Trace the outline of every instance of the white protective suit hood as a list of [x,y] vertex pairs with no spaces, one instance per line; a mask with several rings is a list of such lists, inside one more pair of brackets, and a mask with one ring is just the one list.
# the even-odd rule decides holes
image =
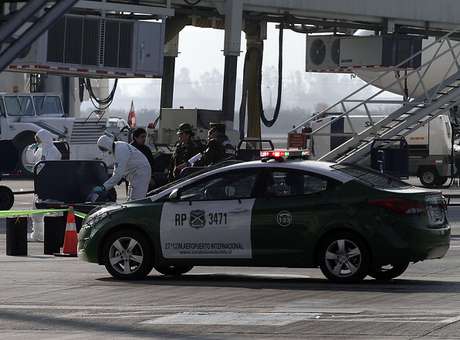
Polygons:
[[103,152],[113,153],[113,151],[114,137],[106,135],[103,135],[98,139],[97,144],[98,148]]
[[39,140],[41,144],[48,145],[52,144],[53,142],[53,137],[50,132],[46,131],[48,130],[40,129],[36,134],[36,136]]
[[61,160],[62,155],[58,149],[54,146],[53,141],[53,136],[48,130],[40,129],[36,134],[37,139],[40,141],[40,146],[34,154],[34,164],[40,161]]

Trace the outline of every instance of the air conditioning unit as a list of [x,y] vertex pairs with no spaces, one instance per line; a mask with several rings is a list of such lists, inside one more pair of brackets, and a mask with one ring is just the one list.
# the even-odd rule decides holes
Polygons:
[[27,49],[9,66],[8,71],[14,71],[36,73],[42,72],[63,75],[85,76],[95,78],[151,77],[157,78],[162,76],[165,26],[164,22],[152,22],[112,19],[90,16],[67,15],[62,18],[33,44]]
[[307,36],[306,51],[306,72],[347,72],[347,70],[340,67],[340,36],[322,35],[315,36]]
[[[383,36],[351,37],[343,37],[340,42],[340,66],[348,68],[367,68],[394,69],[397,65],[413,56],[422,49],[422,38],[413,36],[400,36],[387,35]],[[399,67],[399,69],[407,69],[405,68],[415,69],[421,66],[421,54],[410,59],[406,64]]]

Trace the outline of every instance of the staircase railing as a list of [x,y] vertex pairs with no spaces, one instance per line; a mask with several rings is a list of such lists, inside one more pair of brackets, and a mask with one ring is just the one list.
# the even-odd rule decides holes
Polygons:
[[[0,28],[0,43],[7,40],[11,43],[0,51],[0,72],[4,70],[20,53],[37,39],[71,8],[78,0],[63,0],[55,1],[51,7],[44,8],[49,1],[39,0],[34,0],[27,3],[10,18]],[[21,30],[26,25],[30,25],[24,32],[18,34]],[[42,14],[36,17],[37,13]],[[16,33],[19,36],[14,36]],[[31,25],[29,21],[32,20]]]
[[[424,80],[434,62],[447,54],[451,54],[454,58],[454,64],[459,66],[457,61],[458,55],[453,54],[454,49],[460,46],[460,42],[456,42],[453,46],[449,38],[460,30],[456,30],[448,33],[427,46],[412,56],[404,60],[392,69],[379,74],[376,78],[361,87],[334,104],[307,119],[289,132],[294,132],[316,119],[328,116],[330,112],[337,112],[337,108],[339,108],[338,114],[330,121],[322,125],[310,133],[314,135],[319,131],[339,120],[344,117],[348,120],[348,114],[362,107],[372,123],[373,120],[369,110],[369,104],[395,104],[406,105],[415,100],[375,100],[375,98],[385,93],[395,85],[404,90],[404,81],[415,75],[418,79],[416,85],[409,95],[411,97],[422,86],[425,101],[431,101],[434,95],[429,95]],[[434,55],[418,69],[413,70],[398,78],[397,78],[388,85],[373,94],[365,99],[355,99],[356,96],[370,90],[382,80],[389,75],[393,75],[396,69],[401,68],[406,64],[423,53],[435,47],[436,49]],[[453,66],[451,64],[443,79],[446,79]],[[448,49],[440,53],[443,45],[447,43]],[[350,108],[346,107],[345,103],[357,103]],[[423,73],[419,71],[424,68]]]
[[[397,70],[413,59],[430,50],[434,51],[433,55],[418,68],[397,77],[387,85],[364,99],[357,98],[358,95],[374,90],[372,86],[378,83],[386,77],[395,73],[394,68],[380,74],[374,79],[334,104],[303,122],[291,132],[308,125],[313,121],[330,116],[329,112],[334,112],[333,117],[313,130],[308,134],[311,138],[315,136],[334,135],[334,133],[322,132],[327,127],[342,119],[346,119],[351,130],[352,138],[320,158],[322,160],[336,161],[348,153],[353,152],[353,147],[368,147],[374,138],[384,136],[388,138],[395,136],[405,136],[415,129],[427,123],[438,115],[457,104],[460,93],[458,80],[460,76],[460,64],[458,60],[460,52],[455,50],[460,46],[458,41],[453,42],[449,38],[459,30],[455,30],[446,34],[396,66]],[[452,60],[436,86],[429,88],[426,77],[431,76],[429,72],[435,62],[448,55],[452,56]],[[414,85],[406,100],[395,100],[377,98],[396,86],[403,90],[408,79],[416,80]],[[386,118],[376,122],[371,112],[370,105],[398,105],[399,108],[390,113]],[[361,131],[356,131],[350,118],[350,114],[359,110],[361,116],[363,111],[369,120],[369,127]],[[413,98],[417,91],[423,93],[417,97]],[[351,104],[351,108],[347,108],[347,104]],[[365,152],[360,152],[361,157]],[[445,97],[442,103],[440,99]]]

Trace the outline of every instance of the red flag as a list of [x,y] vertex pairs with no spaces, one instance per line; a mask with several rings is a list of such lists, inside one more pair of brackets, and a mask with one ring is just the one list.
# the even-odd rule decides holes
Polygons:
[[131,101],[131,106],[130,110],[128,114],[128,124],[130,127],[131,128],[135,128],[136,126],[136,115],[134,107],[133,101]]

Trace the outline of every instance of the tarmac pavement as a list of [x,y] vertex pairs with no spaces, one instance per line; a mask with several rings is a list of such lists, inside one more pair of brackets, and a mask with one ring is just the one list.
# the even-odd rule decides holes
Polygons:
[[[196,267],[188,274],[178,278],[162,276],[154,271],[145,281],[127,282],[113,280],[103,266],[83,262],[75,258],[59,258],[43,255],[43,244],[29,243],[29,257],[13,257],[5,255],[5,235],[0,233],[0,339],[114,339],[151,338],[162,339],[175,338],[220,339],[224,338],[289,339],[460,339],[460,236],[453,236],[450,250],[444,259],[427,261],[411,265],[404,275],[388,283],[380,283],[369,278],[360,284],[343,285],[329,283],[317,269],[210,267]],[[455,233],[460,235],[460,208],[451,208],[450,214]],[[32,197],[19,196],[15,208],[31,208]],[[25,188],[28,184],[22,181],[18,184]]]

